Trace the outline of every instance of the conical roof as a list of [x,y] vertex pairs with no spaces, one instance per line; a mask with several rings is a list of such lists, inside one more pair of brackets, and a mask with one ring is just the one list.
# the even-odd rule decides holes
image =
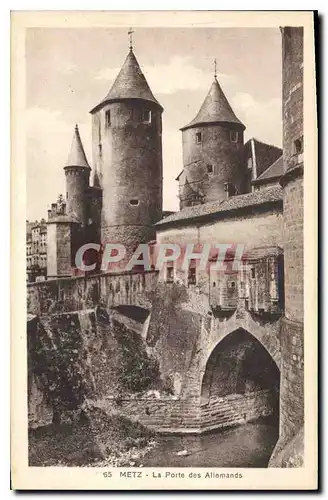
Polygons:
[[64,168],[69,167],[82,167],[87,168],[91,170],[86,157],[84,150],[79,132],[78,125],[76,125],[74,133],[70,151],[66,165]]
[[145,77],[134,54],[131,48],[121,69],[112,86],[109,92],[103,100],[95,107],[91,111],[91,113],[96,111],[101,105],[112,101],[116,101],[124,99],[142,99],[156,104],[162,108],[152,93]]
[[224,123],[238,124],[245,129],[245,127],[240,120],[236,117],[224,93],[215,77],[207,95],[196,117],[187,125],[180,129],[183,130],[204,124],[217,123]]

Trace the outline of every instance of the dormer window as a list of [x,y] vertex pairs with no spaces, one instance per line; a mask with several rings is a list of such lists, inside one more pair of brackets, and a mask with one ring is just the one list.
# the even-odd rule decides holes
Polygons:
[[238,141],[238,132],[234,130],[231,130],[230,133],[230,141],[233,143],[237,143]]
[[207,172],[209,176],[213,175],[214,171],[213,170],[213,165],[209,164],[207,164]]
[[202,141],[202,134],[203,133],[199,132],[197,133],[196,134],[196,144],[200,144]]
[[151,110],[147,109],[143,109],[142,114],[142,119],[143,123],[151,123],[151,118],[152,118],[151,114]]
[[105,114],[106,124],[107,127],[110,127],[111,125],[111,115],[110,110],[107,110]]

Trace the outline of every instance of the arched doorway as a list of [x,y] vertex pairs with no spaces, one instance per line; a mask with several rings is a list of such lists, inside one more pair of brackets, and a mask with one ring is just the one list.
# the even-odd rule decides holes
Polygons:
[[241,424],[264,417],[271,422],[277,429],[279,425],[279,404],[280,372],[274,360],[262,344],[246,330],[240,328],[229,334],[220,342],[215,347],[208,359],[202,382],[202,427],[211,426],[224,427],[232,425]]

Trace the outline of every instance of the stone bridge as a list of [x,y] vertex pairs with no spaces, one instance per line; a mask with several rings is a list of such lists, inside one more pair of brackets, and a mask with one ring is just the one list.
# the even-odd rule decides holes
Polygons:
[[[158,292],[162,299],[158,302],[154,301],[146,337],[149,350],[159,359],[161,373],[172,389],[173,399],[155,401],[156,409],[162,404],[167,407],[166,418],[159,422],[156,416],[153,422],[151,415],[157,416],[157,411],[151,412],[152,404],[148,401],[149,414],[145,416],[144,407],[140,407],[140,413],[134,412],[135,417],[145,424],[160,426],[162,431],[181,432],[202,432],[212,429],[243,423],[262,417],[273,416],[278,426],[281,354],[280,349],[280,316],[275,315],[264,318],[245,309],[243,300],[239,300],[237,309],[227,316],[212,313],[205,293],[196,293],[191,289],[170,290],[166,283],[158,286],[164,290]],[[131,410],[127,401],[127,414]]]
[[145,271],[141,272],[103,273],[102,274],[50,280],[36,283],[31,283],[27,285],[27,313],[41,316],[51,313],[77,311],[93,308],[100,305],[107,309],[123,305],[134,306],[150,310],[152,303],[152,292],[156,286],[158,275],[157,271]]
[[[81,313],[99,306],[108,311],[114,308],[132,306],[143,310],[147,313],[144,317],[143,340],[148,355],[158,360],[162,382],[159,386],[159,397],[146,394],[123,398],[118,407],[109,393],[101,404],[157,430],[168,432],[202,432],[210,429],[238,424],[264,417],[272,416],[279,422],[279,397],[281,357],[280,348],[280,317],[275,316],[263,318],[248,311],[243,300],[239,300],[237,308],[227,316],[211,311],[206,293],[198,293],[193,289],[180,284],[167,284],[159,281],[157,271],[148,272],[110,273],[41,282],[27,285],[27,307],[28,313],[38,316],[46,322],[49,317],[77,311],[76,330],[82,330]],[[107,370],[101,369],[102,384],[106,384]],[[82,349],[76,336],[76,347],[74,351]],[[108,325],[104,324],[100,329],[109,332]],[[114,353],[108,353],[107,358],[108,364]],[[66,333],[70,336],[70,322]],[[92,370],[98,370],[96,361]],[[101,353],[106,359],[106,352]]]

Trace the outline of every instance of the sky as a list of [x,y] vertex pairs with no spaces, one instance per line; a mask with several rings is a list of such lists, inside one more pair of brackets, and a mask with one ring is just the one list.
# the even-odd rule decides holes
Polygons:
[[[246,126],[245,141],[251,137],[281,147],[282,143],[281,99],[281,37],[279,28],[138,28],[133,35],[133,46],[135,54],[153,93],[164,109],[163,118],[163,153],[164,193],[163,206],[165,210],[178,210],[178,187],[175,178],[182,169],[182,145],[180,128],[190,122],[198,111],[213,81],[215,57],[217,61],[218,80],[236,115]],[[56,201],[59,193],[66,193],[64,168],[68,155],[75,125],[78,123],[82,140],[89,163],[92,169],[91,140],[91,116],[89,111],[105,97],[126,58],[129,47],[128,29],[114,28],[28,28],[26,38],[26,108],[27,218],[34,221],[45,217],[50,204]]]

